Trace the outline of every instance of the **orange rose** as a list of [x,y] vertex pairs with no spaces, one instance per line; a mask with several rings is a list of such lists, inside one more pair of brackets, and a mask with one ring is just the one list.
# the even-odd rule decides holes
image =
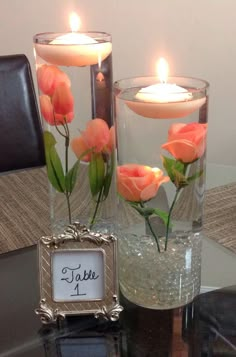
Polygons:
[[161,184],[169,181],[169,177],[163,175],[163,173],[160,169],[156,168],[152,168],[148,166],[144,166],[135,164],[126,164],[128,165],[117,166],[117,189],[119,194],[124,198],[129,201],[136,202],[147,201],[156,196],[158,190]]
[[162,145],[162,148],[166,150],[178,160],[184,163],[190,163],[201,157],[204,153],[206,148],[206,142],[207,124],[193,123],[186,124],[182,123],[178,123],[176,124],[172,124],[168,132],[168,142]]
[[[103,152],[110,153],[114,147],[115,143],[115,138],[114,127],[109,128],[106,122],[102,119],[96,118],[88,121],[85,132],[83,131],[81,136],[74,138],[71,142],[71,147],[75,154],[79,158],[86,150],[90,149],[97,153]],[[86,161],[90,161],[90,157],[91,157],[90,153],[81,158],[81,160]]]
[[57,66],[44,64],[37,69],[37,78],[39,89],[45,94],[52,96],[55,90],[59,83],[66,83],[70,88],[71,83],[69,77],[64,72],[60,70]]

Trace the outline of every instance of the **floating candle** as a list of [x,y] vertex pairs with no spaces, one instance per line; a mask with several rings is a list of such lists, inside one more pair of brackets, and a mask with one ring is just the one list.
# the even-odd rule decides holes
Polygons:
[[127,104],[130,109],[139,115],[149,118],[177,118],[189,115],[205,103],[206,97],[194,99],[192,93],[186,89],[175,84],[167,83],[167,70],[168,68],[163,59],[161,59],[158,68],[158,73],[161,83],[157,83],[140,89],[136,94],[133,101],[126,101]]
[[[96,37],[96,33],[90,32],[84,33],[76,32],[73,28],[71,32],[62,34],[58,34],[56,38],[52,40],[47,43],[43,44],[36,43],[35,48],[37,55],[47,62],[55,65],[64,66],[88,66],[96,64],[104,60],[111,53],[112,49],[111,42],[100,42],[92,37],[91,36]],[[50,32],[48,35],[50,36]]]

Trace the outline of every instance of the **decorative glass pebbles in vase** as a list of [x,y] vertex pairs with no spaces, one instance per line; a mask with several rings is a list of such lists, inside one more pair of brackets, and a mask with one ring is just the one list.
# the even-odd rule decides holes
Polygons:
[[189,302],[200,292],[201,270],[201,256],[202,220],[204,191],[207,121],[208,83],[199,79],[178,77],[169,77],[167,83],[159,82],[158,77],[138,77],[115,82],[115,91],[118,157],[117,184],[120,201],[119,206],[119,227],[118,231],[120,288],[124,296],[137,305],[157,309],[165,309],[177,307]]
[[71,223],[78,220],[89,228],[103,232],[114,231],[113,227],[116,205],[114,204],[116,197],[116,191],[114,186],[115,144],[115,138],[112,117],[112,49],[111,36],[105,33],[97,32],[71,32],[69,33],[44,33],[34,36],[34,43],[37,80],[39,92],[39,101],[43,123],[48,178],[50,183],[50,208],[53,233],[58,233]]

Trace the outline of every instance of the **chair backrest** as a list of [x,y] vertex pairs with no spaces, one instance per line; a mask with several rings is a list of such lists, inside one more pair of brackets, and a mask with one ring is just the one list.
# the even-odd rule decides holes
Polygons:
[[45,159],[43,139],[41,122],[35,92],[29,61],[25,55],[21,54],[16,55],[0,56],[0,172],[5,172],[41,166],[45,165]]

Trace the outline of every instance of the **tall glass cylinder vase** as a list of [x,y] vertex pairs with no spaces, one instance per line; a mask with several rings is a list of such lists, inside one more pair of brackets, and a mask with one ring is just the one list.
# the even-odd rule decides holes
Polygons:
[[199,79],[179,77],[169,77],[167,83],[159,82],[156,77],[138,77],[115,82],[115,111],[117,131],[118,162],[117,173],[117,185],[119,197],[119,227],[118,232],[119,244],[120,288],[126,298],[137,305],[157,309],[165,309],[177,307],[189,302],[200,292],[201,270],[201,250],[203,207],[206,169],[205,165],[207,122],[208,83]]
[[89,228],[96,230],[110,232],[114,230],[114,219],[116,207],[116,191],[114,185],[114,169],[116,162],[116,155],[112,105],[113,101],[112,94],[112,49],[111,36],[105,33],[97,32],[71,32],[69,33],[44,33],[35,35],[34,40],[37,80],[39,92],[39,100],[44,130],[44,137],[48,179],[50,184],[50,206],[52,229],[54,233],[58,233],[69,224],[78,220]]

